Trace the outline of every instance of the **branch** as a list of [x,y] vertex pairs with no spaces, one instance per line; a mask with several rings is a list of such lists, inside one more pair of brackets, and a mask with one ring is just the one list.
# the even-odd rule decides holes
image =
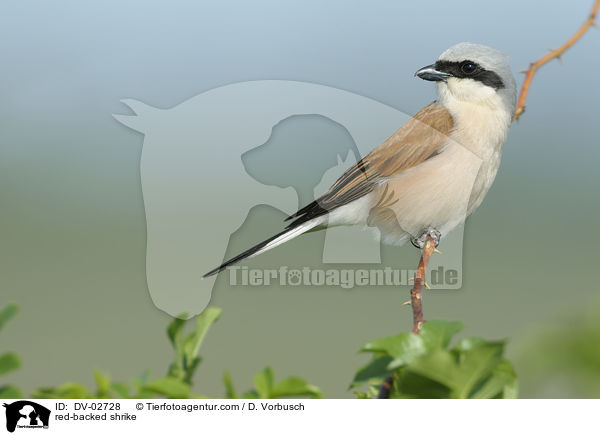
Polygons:
[[422,288],[425,283],[427,267],[432,254],[436,251],[436,240],[429,235],[426,240],[415,276],[413,288],[411,290],[411,306],[413,313],[413,323],[412,332],[418,335],[424,322],[424,318],[422,308]]
[[[410,303],[413,314],[413,323],[412,332],[418,335],[424,323],[424,319],[422,307],[422,290],[425,283],[427,267],[432,254],[436,251],[436,241],[432,236],[428,235],[424,246],[422,252],[415,276],[414,280],[414,284],[410,292],[411,298]],[[382,384],[378,395],[378,399],[385,399],[389,398],[395,375],[393,372]]]
[[563,53],[565,52],[583,36],[589,28],[596,25],[595,21],[600,5],[600,0],[595,0],[593,7],[587,19],[584,23],[570,39],[560,47],[552,51],[531,64],[526,72],[526,75],[520,92],[513,119],[513,121],[518,120],[525,110],[525,104],[533,77],[539,68],[543,66],[553,59],[560,59]]

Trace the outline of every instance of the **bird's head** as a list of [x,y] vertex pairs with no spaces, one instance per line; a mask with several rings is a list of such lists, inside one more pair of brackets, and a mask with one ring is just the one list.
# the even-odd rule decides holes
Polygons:
[[482,45],[464,42],[455,45],[443,52],[435,63],[420,69],[414,74],[422,79],[437,82],[440,99],[442,103],[461,102],[467,102],[495,106],[500,105],[511,113],[514,109],[516,101],[516,83],[508,63],[509,57],[498,50]]

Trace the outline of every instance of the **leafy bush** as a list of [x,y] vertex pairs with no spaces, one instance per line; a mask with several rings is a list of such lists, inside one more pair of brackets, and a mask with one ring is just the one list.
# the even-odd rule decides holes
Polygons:
[[[203,341],[210,328],[220,317],[222,310],[214,307],[209,307],[196,319],[195,328],[187,334],[183,333],[190,322],[176,317],[168,326],[167,334],[174,351],[174,358],[164,378],[152,379],[149,372],[145,371],[142,375],[127,382],[113,382],[109,375],[100,371],[95,371],[96,390],[92,391],[82,384],[69,382],[56,387],[45,387],[36,389],[30,396],[34,398],[64,399],[119,398],[144,398],[161,397],[177,399],[208,397],[192,392],[193,375],[203,359],[198,355]],[[227,398],[269,398],[300,397],[317,398],[323,395],[319,388],[298,377],[288,377],[276,383],[273,369],[268,367],[253,377],[255,388],[240,396],[236,394],[230,374],[226,373],[224,379]],[[20,357],[13,353],[5,353],[0,358],[0,376],[21,367]],[[0,387],[0,398],[20,398],[24,395],[17,387],[10,385]],[[10,305],[0,312],[0,329],[18,312],[17,305]]]
[[321,390],[317,387],[298,377],[288,377],[276,383],[274,372],[270,367],[266,367],[264,370],[255,375],[253,379],[255,388],[247,392],[240,396],[236,394],[230,374],[225,372],[224,378],[224,382],[226,386],[226,394],[225,398],[253,398],[270,399],[296,397],[319,398],[323,397]]
[[454,347],[448,348],[453,336],[463,328],[460,322],[427,321],[419,334],[405,333],[367,343],[361,351],[373,354],[371,361],[358,371],[350,388],[354,388],[366,384],[367,391],[354,393],[361,398],[370,398],[377,397],[381,383],[393,373],[393,384],[390,394],[390,398],[516,398],[518,393],[518,384],[515,372],[511,363],[503,357],[505,343],[501,341],[488,341],[478,338],[462,338]]
[[[501,341],[488,341],[478,338],[463,338],[450,348],[453,337],[463,328],[459,322],[427,321],[419,334],[407,333],[368,342],[361,351],[372,354],[372,360],[358,371],[350,388],[367,385],[366,391],[354,391],[358,398],[375,398],[383,381],[393,374],[393,384],[389,397],[396,398],[516,398],[518,393],[518,383],[512,364],[503,357],[505,343]],[[137,377],[125,382],[112,381],[109,375],[100,371],[95,372],[95,392],[81,384],[69,382],[56,387],[37,388],[30,396],[36,398],[81,399],[85,398],[200,398],[207,397],[193,392],[193,378],[202,361],[199,352],[204,339],[210,328],[219,318],[222,312],[220,308],[210,307],[196,318],[194,328],[186,334],[185,329],[191,322],[176,317],[167,327],[167,335],[174,350],[174,357],[164,377],[153,379],[148,371]],[[295,397],[318,398],[323,397],[322,391],[302,378],[289,376],[277,382],[273,369],[268,366],[253,377],[254,388],[240,395],[236,391],[230,373],[224,373],[225,398],[260,398],[265,399]],[[17,354],[10,352],[0,355],[0,376],[20,368],[21,363]],[[0,398],[20,398],[24,394],[14,385],[0,386]],[[12,304],[0,311],[0,329],[17,313],[18,307]]]

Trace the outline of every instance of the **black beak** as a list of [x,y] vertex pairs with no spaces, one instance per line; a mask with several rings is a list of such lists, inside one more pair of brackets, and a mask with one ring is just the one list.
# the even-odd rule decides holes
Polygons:
[[424,67],[418,70],[415,75],[424,80],[433,81],[445,81],[453,75],[448,73],[439,71],[435,69],[435,63]]

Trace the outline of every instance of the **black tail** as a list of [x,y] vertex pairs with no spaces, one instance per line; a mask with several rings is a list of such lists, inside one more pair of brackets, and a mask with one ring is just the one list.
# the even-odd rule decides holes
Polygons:
[[204,278],[214,275],[222,271],[228,267],[251,256],[260,252],[266,245],[289,232],[291,229],[285,229],[285,230],[261,242],[227,261],[203,275],[203,279]]

